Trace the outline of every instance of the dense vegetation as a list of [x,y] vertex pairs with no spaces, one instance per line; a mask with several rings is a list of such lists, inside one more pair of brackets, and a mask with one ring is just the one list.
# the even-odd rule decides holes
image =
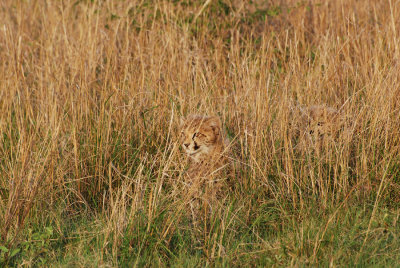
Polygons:
[[[400,153],[400,7],[398,1],[339,0],[335,1],[296,1],[286,0],[256,1],[214,0],[197,1],[137,0],[128,1],[110,0],[45,1],[39,0],[1,0],[0,8],[0,266],[176,266],[234,266],[367,265],[388,266],[400,263]],[[211,213],[204,215],[204,224],[195,227],[185,211],[188,202],[183,186],[184,159],[175,135],[180,118],[192,113],[219,115],[235,150],[233,156],[241,164],[235,174],[235,185]],[[321,149],[311,146],[299,151],[292,108],[318,104],[337,108],[348,120],[346,136],[340,135]]]

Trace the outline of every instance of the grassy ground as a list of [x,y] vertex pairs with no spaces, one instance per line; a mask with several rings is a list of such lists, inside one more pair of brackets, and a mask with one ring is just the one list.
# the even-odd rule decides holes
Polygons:
[[[74,1],[2,0],[0,7],[0,266],[110,267],[151,266],[308,266],[396,266],[400,261],[400,158],[399,153],[400,139],[400,8],[399,1],[366,1],[348,0],[326,1],[234,1],[228,0],[194,1],[152,1],[80,0]],[[188,203],[183,186],[184,159],[175,136],[180,118],[191,113],[219,115],[235,150],[233,157],[241,163],[235,175],[234,186],[204,220],[201,225],[195,225],[184,210]],[[311,145],[304,150],[297,149],[298,139],[293,128],[296,119],[290,115],[294,107],[305,107],[316,104],[336,107],[349,120],[345,131],[321,149]]]

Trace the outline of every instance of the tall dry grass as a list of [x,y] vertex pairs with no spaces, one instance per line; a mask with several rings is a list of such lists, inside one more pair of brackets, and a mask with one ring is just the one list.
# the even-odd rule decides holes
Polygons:
[[[400,8],[398,1],[273,1],[248,3],[244,1],[79,1],[3,0],[0,4],[0,194],[1,243],[10,247],[17,244],[26,225],[49,221],[59,222],[93,215],[104,222],[101,260],[111,253],[111,263],[118,263],[119,248],[127,230],[143,230],[143,235],[130,240],[134,244],[155,235],[158,241],[172,241],[175,234],[191,225],[184,224],[186,200],[182,185],[183,159],[175,135],[179,118],[191,113],[219,115],[235,149],[234,158],[242,164],[236,174],[234,190],[227,194],[228,205],[221,205],[199,231],[204,235],[195,237],[208,261],[225,255],[222,240],[234,220],[250,227],[262,207],[273,203],[280,217],[296,221],[308,216],[310,210],[327,211],[326,227],[337,218],[339,209],[373,200],[374,204],[362,251],[379,205],[397,208],[400,200],[399,174],[400,110],[399,102],[400,54],[399,48]],[[310,146],[305,150],[296,150],[299,139],[292,127],[296,118],[291,115],[295,106],[305,107],[317,104],[338,108],[348,122],[337,138],[322,149]],[[315,262],[326,231],[322,227],[313,243],[307,260]],[[274,250],[276,246],[259,238],[260,250]],[[138,256],[146,250],[146,243],[138,246]]]

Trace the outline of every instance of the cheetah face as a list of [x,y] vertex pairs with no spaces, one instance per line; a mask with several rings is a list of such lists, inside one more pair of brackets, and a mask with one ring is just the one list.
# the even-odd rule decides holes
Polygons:
[[181,129],[181,137],[182,147],[186,154],[197,162],[203,157],[211,154],[216,145],[221,141],[221,135],[220,122],[217,117],[195,116],[189,116],[183,123]]

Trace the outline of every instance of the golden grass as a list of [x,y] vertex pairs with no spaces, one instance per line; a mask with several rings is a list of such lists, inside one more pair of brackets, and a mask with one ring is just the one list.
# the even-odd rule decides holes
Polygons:
[[[235,182],[236,186],[227,199],[239,199],[245,215],[235,216],[240,209],[224,210],[224,206],[213,213],[224,222],[219,232],[226,232],[232,219],[249,223],[259,207],[273,200],[281,210],[281,216],[295,213],[297,220],[310,209],[310,200],[319,200],[317,210],[333,207],[339,209],[348,206],[347,201],[354,198],[361,204],[372,196],[375,203],[370,223],[381,200],[387,200],[384,205],[399,207],[400,84],[400,10],[398,1],[270,1],[266,4],[261,1],[198,1],[80,1],[2,0],[0,6],[0,192],[1,244],[10,245],[17,243],[18,233],[27,222],[33,223],[52,218],[62,206],[62,215],[72,218],[94,213],[105,221],[103,253],[107,254],[111,248],[113,262],[117,262],[119,243],[127,227],[141,210],[146,216],[146,231],[153,235],[152,224],[160,224],[159,239],[168,241],[177,230],[187,204],[182,185],[183,160],[175,134],[180,117],[191,113],[219,115],[236,149],[235,158],[242,163]],[[311,146],[306,151],[296,150],[299,138],[291,127],[295,124],[292,109],[296,106],[325,105],[339,109],[348,122],[337,138],[320,150]],[[202,239],[198,237],[208,261],[224,254],[220,234],[213,236],[209,225],[204,224]],[[315,261],[322,240],[316,239],[309,261]],[[275,248],[264,240],[261,251]],[[334,212],[328,216],[327,227],[338,214]],[[317,233],[324,238],[325,231]],[[341,133],[351,133],[349,138]]]

